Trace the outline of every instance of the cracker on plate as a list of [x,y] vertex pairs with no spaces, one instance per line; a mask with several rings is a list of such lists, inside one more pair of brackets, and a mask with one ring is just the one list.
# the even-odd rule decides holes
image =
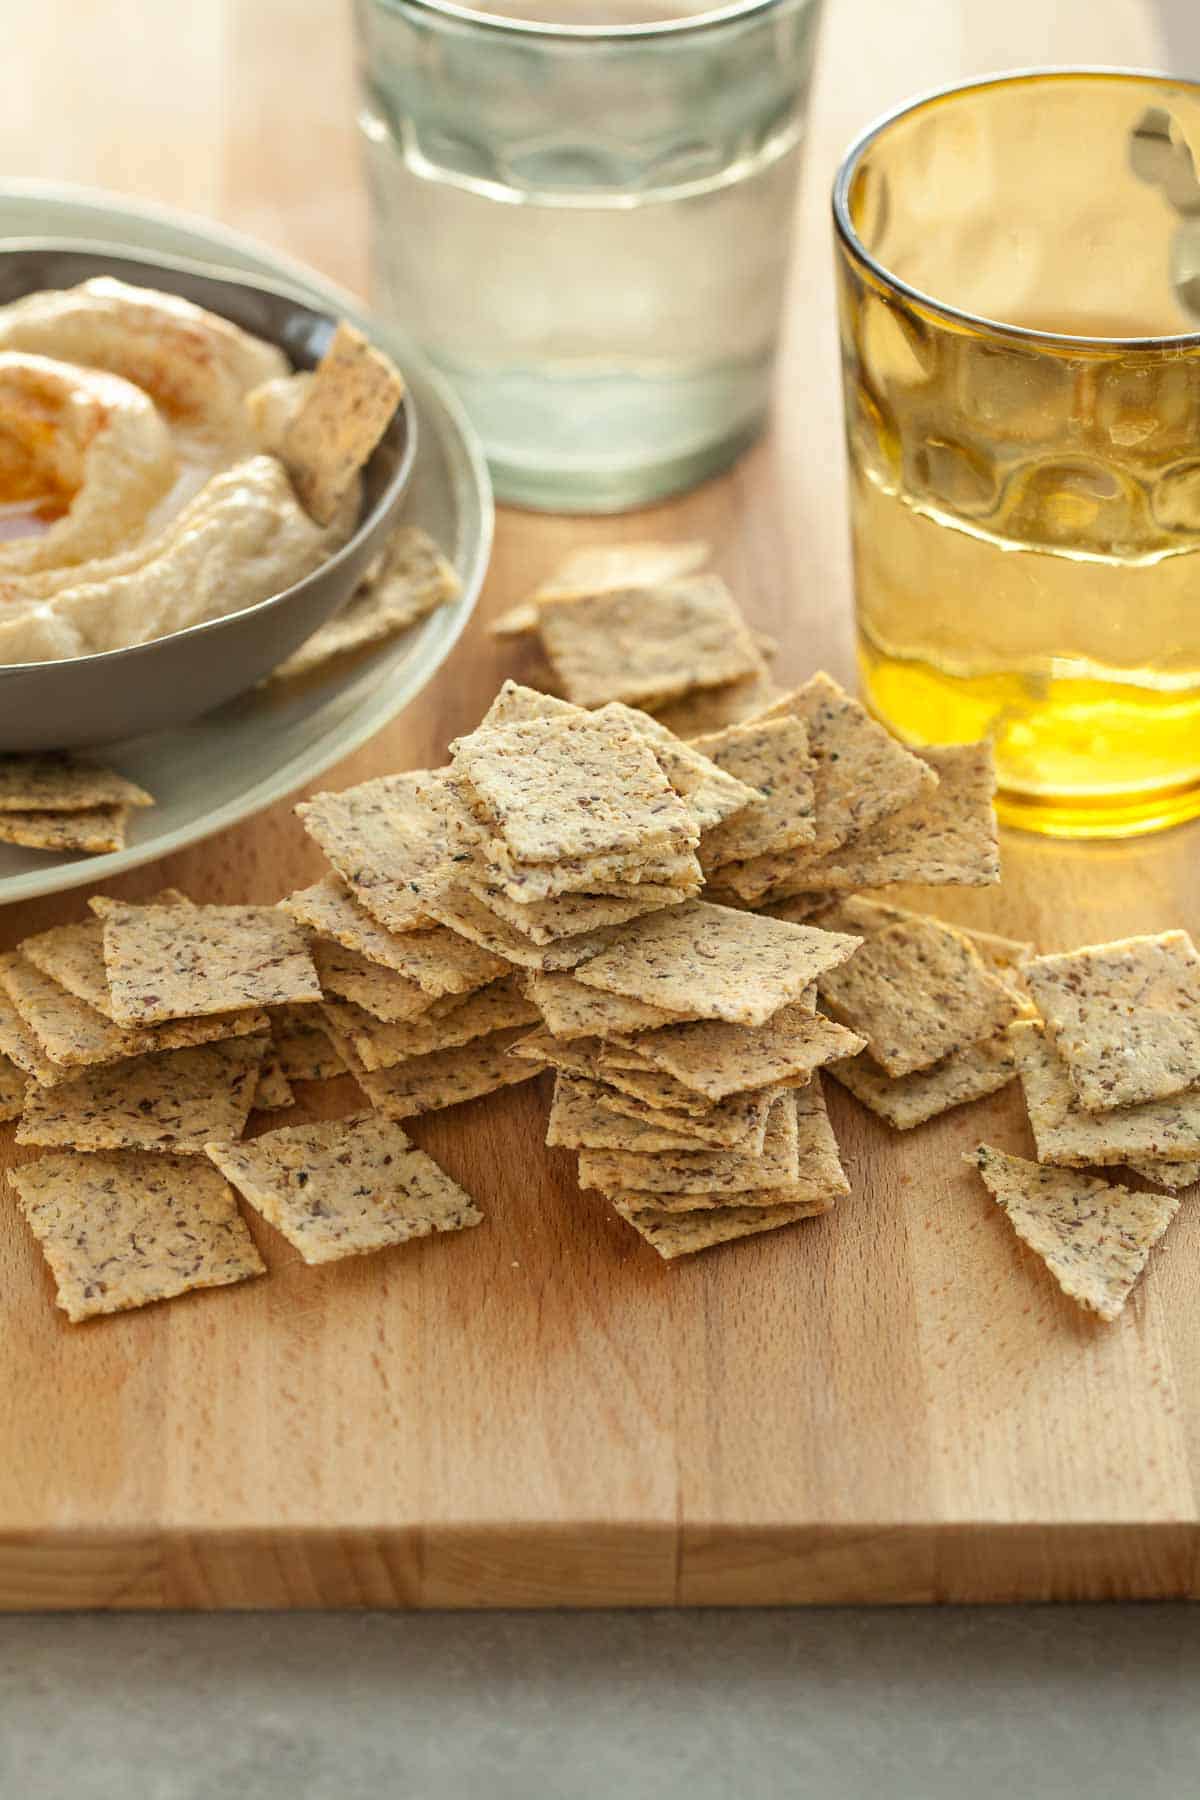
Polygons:
[[388,357],[371,345],[361,332],[341,320],[284,435],[279,452],[306,512],[320,525],[329,524],[383,435],[404,394],[404,381]]
[[1065,1294],[1109,1323],[1118,1318],[1153,1249],[1176,1214],[1180,1201],[1167,1196],[1136,1193],[1089,1175],[1046,1167],[982,1144],[962,1159],[977,1168],[993,1197],[1005,1211],[1017,1235],[1041,1258]]
[[478,731],[452,745],[455,769],[466,778],[513,857],[535,863],[654,848],[679,850],[693,847],[700,837],[688,809],[666,778],[646,738],[619,722],[588,715],[577,719],[545,718]]
[[812,842],[816,832],[815,816],[814,761],[810,755],[807,728],[801,719],[790,716],[736,725],[696,740],[694,747],[753,791],[753,803],[707,832],[700,846],[700,859],[705,870],[717,870],[722,864],[773,852],[787,851]]
[[253,1104],[260,1069],[270,1040],[265,1036],[161,1053],[92,1069],[49,1090],[31,1086],[17,1134],[17,1143],[88,1150],[131,1149],[200,1156],[209,1140],[240,1137]]
[[382,1249],[434,1233],[455,1231],[481,1223],[483,1216],[473,1201],[426,1153],[414,1147],[399,1125],[374,1114],[287,1126],[242,1144],[209,1143],[208,1158],[251,1204],[298,1250],[305,1263],[315,1265]]
[[270,681],[288,680],[306,674],[335,657],[345,655],[381,641],[413,625],[457,596],[461,588],[456,574],[427,533],[415,526],[400,526],[388,541],[377,569],[370,571],[342,608],[270,674]]
[[890,1075],[901,1076],[932,1066],[959,1050],[995,1035],[1017,1016],[1018,1004],[1010,989],[986,965],[972,944],[960,933],[933,920],[917,918],[888,926],[868,938],[847,965],[821,973],[817,987],[828,1010],[841,1022],[865,1038],[873,1060]]
[[648,587],[636,587],[567,601],[551,601],[540,606],[538,623],[545,652],[568,699],[587,707],[620,700],[633,705],[660,704],[697,689],[720,687],[761,671],[763,659],[727,585],[714,574],[687,577]]
[[633,922],[622,929],[620,942],[590,959],[577,972],[582,983],[676,1011],[746,1025],[761,1025],[783,1006],[794,999],[819,975],[854,955],[858,938],[782,922],[695,900]]
[[1036,958],[1025,967],[1025,978],[1080,1102],[1089,1110],[1100,1111],[1168,1097],[1200,1083],[1200,956],[1186,931],[1168,931]]
[[106,1155],[54,1154],[15,1167],[9,1174],[21,1209],[44,1254],[55,1279],[58,1303],[73,1324],[103,1313],[123,1311],[200,1289],[226,1285],[266,1272],[227,1184],[208,1163],[127,1152]]
[[792,1223],[830,1210],[832,1203],[754,1206],[728,1206],[677,1213],[616,1199],[612,1206],[666,1261],[749,1236],[775,1230]]
[[335,1036],[335,1041],[374,1110],[388,1118],[399,1120],[457,1105],[535,1077],[545,1065],[512,1057],[508,1051],[526,1033],[521,1026],[451,1048],[413,1057],[392,1068],[376,1072],[365,1070],[347,1041]]
[[387,929],[358,903],[341,877],[331,875],[313,886],[285,898],[280,904],[285,912],[320,935],[332,939],[368,960],[414,981],[433,998],[468,992],[506,973],[507,963],[445,927],[431,925],[398,933]]
[[682,1084],[712,1100],[720,1100],[728,1094],[773,1083],[807,1078],[815,1069],[838,1058],[853,1056],[865,1046],[862,1038],[818,1014],[803,999],[782,1008],[761,1027],[748,1027],[707,1020],[678,1024],[638,1034],[632,1046],[649,1065],[663,1070]]
[[1038,1022],[1019,1021],[1010,1027],[1010,1038],[1015,1054],[1039,1161],[1060,1166],[1111,1166],[1135,1160],[1176,1162],[1200,1155],[1200,1085],[1185,1093],[1100,1114],[1084,1109],[1075,1095],[1066,1068]]
[[33,813],[56,813],[151,806],[155,801],[144,789],[114,771],[87,763],[63,754],[0,754],[0,812]]
[[537,630],[541,604],[546,601],[574,599],[634,586],[643,587],[684,577],[698,571],[710,557],[710,545],[700,540],[682,540],[676,543],[653,541],[584,547],[571,552],[527,598],[498,616],[488,627],[492,635],[502,637],[525,634]]
[[868,1051],[827,1065],[830,1074],[872,1112],[898,1130],[909,1130],[958,1106],[990,1096],[1017,1078],[1016,1060],[1007,1029],[976,1044],[966,1046],[928,1068],[897,1077],[890,1076],[873,1061]]
[[104,954],[114,1019],[120,1025],[139,1025],[265,1006],[320,1000],[321,989],[303,931],[275,906],[201,906],[182,908],[131,905],[121,901],[97,899],[94,903],[103,921]]
[[463,1045],[513,1026],[536,1022],[537,1010],[513,978],[508,976],[465,997],[456,997],[450,1009],[400,1023],[382,1023],[352,1004],[326,1001],[321,1010],[339,1042],[349,1042],[364,1070],[388,1069],[414,1057]]
[[647,1196],[644,1204],[657,1204],[652,1194],[717,1196],[774,1188],[796,1179],[799,1172],[795,1096],[790,1093],[781,1095],[770,1108],[763,1147],[756,1155],[732,1150],[672,1150],[648,1152],[644,1150],[581,1149],[577,1176],[582,1187],[599,1189],[607,1195],[635,1193]]
[[580,1149],[652,1152],[658,1151],[697,1150],[696,1138],[657,1125],[648,1120],[615,1113],[604,1101],[607,1091],[600,1083],[560,1073],[556,1077],[554,1093],[545,1140],[548,1146]]
[[36,812],[0,811],[0,841],[47,852],[101,854],[116,852],[125,847],[129,808],[124,806],[102,806],[86,810],[55,812]]

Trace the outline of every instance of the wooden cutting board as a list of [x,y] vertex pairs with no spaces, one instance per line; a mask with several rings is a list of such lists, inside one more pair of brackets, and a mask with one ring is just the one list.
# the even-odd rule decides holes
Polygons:
[[[835,1091],[830,1104],[855,1192],[834,1216],[669,1268],[573,1181],[571,1157],[542,1148],[546,1091],[537,1083],[415,1125],[414,1136],[481,1200],[488,1222],[478,1231],[323,1270],[308,1270],[276,1235],[254,1224],[272,1273],[266,1281],[72,1329],[52,1305],[50,1280],[8,1197],[0,1205],[0,1606],[39,1607],[686,1604],[1195,1595],[1200,1460],[1200,1214],[1186,1206],[1119,1325],[1107,1328],[1078,1313],[1020,1247],[958,1152],[982,1138],[1019,1151],[1028,1141],[1014,1092],[897,1138]],[[576,542],[703,534],[756,623],[781,639],[780,678],[799,679],[820,663],[849,679],[849,607],[825,195],[840,146],[873,113],[912,91],[1014,59],[1156,65],[1162,52],[1142,6],[1008,0],[1003,44],[990,42],[988,8],[841,0],[828,17],[776,431],[730,475],[675,504],[603,524],[504,516],[483,611],[498,611]],[[167,14],[113,58],[108,5],[77,7],[69,44],[45,38],[47,14],[24,21],[24,51],[0,72],[7,117],[28,123],[5,142],[10,172],[93,180],[210,209],[361,285],[361,240],[343,14],[310,0],[318,58],[290,0],[194,9],[186,44]],[[1124,847],[1070,847],[1010,837],[1000,891],[945,898],[945,914],[1057,947],[1180,923],[1200,933],[1200,833],[1192,829]],[[320,871],[287,806],[117,885],[133,897],[171,881],[201,899],[272,899]],[[436,761],[520,663],[476,625],[422,703],[321,785]],[[79,913],[81,897],[0,913],[0,947]],[[65,133],[42,134],[37,80],[64,92],[64,59],[85,70]],[[165,105],[171,56],[192,106]]]

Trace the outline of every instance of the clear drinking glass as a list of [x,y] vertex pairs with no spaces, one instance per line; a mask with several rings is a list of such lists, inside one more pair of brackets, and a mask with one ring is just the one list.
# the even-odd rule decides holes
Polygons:
[[546,509],[619,510],[685,487],[727,464],[759,431],[766,408],[789,252],[791,215],[820,0],[746,0],[718,7],[679,0],[520,0],[504,6],[429,0],[358,0],[362,133],[371,188],[375,298],[407,326],[457,389],[487,449],[498,497]]
[[834,190],[861,678],[870,705],[911,742],[953,742],[994,735],[1004,818],[1032,829],[1069,836],[1125,836],[1200,814],[1200,87],[1161,76],[1061,70],[1000,77],[920,101],[873,128],[849,151]]

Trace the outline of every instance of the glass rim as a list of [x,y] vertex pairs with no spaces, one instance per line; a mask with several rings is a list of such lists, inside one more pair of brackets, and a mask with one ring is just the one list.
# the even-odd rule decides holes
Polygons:
[[589,43],[617,43],[716,30],[789,3],[784,0],[717,0],[704,14],[637,24],[580,25],[489,15],[472,6],[469,0],[383,0],[383,4],[398,4],[429,13],[461,26],[504,35],[544,38],[561,42]]
[[1069,334],[1019,325],[979,314],[941,300],[905,280],[878,260],[861,241],[850,213],[850,187],[869,147],[894,125],[942,100],[980,90],[1021,84],[1089,78],[1115,82],[1134,82],[1188,90],[1200,96],[1200,82],[1159,71],[1085,65],[1023,68],[948,84],[906,101],[875,119],[851,142],[837,170],[832,189],[832,209],[836,236],[851,255],[872,272],[885,287],[905,296],[947,321],[1036,345],[1081,347],[1098,351],[1159,350],[1200,347],[1200,331],[1130,337]]

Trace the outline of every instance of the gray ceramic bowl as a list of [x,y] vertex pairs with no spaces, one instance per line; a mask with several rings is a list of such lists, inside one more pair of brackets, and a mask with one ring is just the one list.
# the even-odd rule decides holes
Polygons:
[[[300,582],[244,610],[134,647],[61,661],[0,665],[0,751],[28,751],[98,745],[184,724],[252,686],[297,647],[346,600],[386,538],[398,514],[416,451],[416,420],[406,398],[365,469],[362,514],[355,534],[332,558]],[[0,305],[34,291],[66,288],[103,274],[187,298],[282,348],[296,369],[316,365],[337,323],[280,283],[235,278],[181,260],[148,261],[105,246],[27,242],[0,250]]]

